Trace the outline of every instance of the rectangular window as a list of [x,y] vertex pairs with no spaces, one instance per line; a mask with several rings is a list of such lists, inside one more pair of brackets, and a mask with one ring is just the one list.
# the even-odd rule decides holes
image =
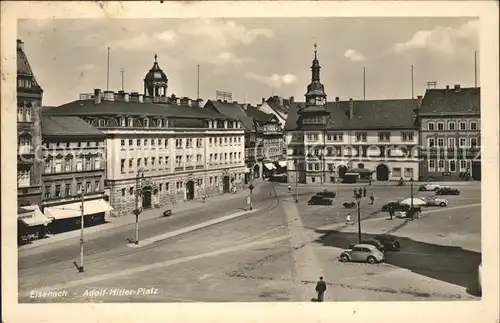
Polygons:
[[456,161],[454,160],[449,160],[448,163],[448,168],[449,172],[456,172]]
[[168,193],[169,189],[169,182],[166,182],[165,185],[165,189]]
[[126,196],[126,189],[124,188],[122,189],[121,190],[121,195],[122,197]]
[[124,173],[125,171],[125,159],[121,159],[120,170],[121,168],[121,173]]
[[151,146],[154,147],[155,145],[155,139],[151,139]]
[[129,190],[129,194],[130,196],[135,195],[134,192],[134,187],[130,187]]
[[448,122],[448,130],[452,130],[451,131],[455,130],[455,122]]
[[466,126],[467,122],[463,121],[462,120],[459,124],[459,130],[466,130]]
[[71,197],[71,188],[69,184],[66,184],[65,191],[65,197]]
[[144,145],[145,147],[148,146],[148,139],[144,139]]
[[182,148],[182,139],[176,139],[176,148]]
[[466,147],[467,143],[467,139],[465,138],[459,138],[459,147]]
[[61,185],[56,185],[55,188],[55,197],[61,197]]
[[444,123],[442,122],[438,122],[437,125],[437,130],[439,131],[443,131],[444,129]]
[[402,132],[402,141],[413,141],[413,132]]
[[428,125],[428,130],[430,131],[434,131],[435,129],[435,124],[433,122],[429,122]]
[[85,169],[87,170],[91,170],[92,168],[92,158],[90,156],[86,156],[88,157],[85,157]]
[[436,165],[436,161],[431,159],[431,160],[428,161],[428,170],[431,171],[435,171]]
[[161,147],[162,145],[162,139],[160,139],[162,138],[158,139],[158,147]]
[[355,134],[356,142],[366,142],[367,140],[367,133],[365,132],[356,132]]
[[387,142],[390,141],[390,132],[380,132],[378,133],[379,141],[383,142]]
[[467,172],[469,168],[469,164],[467,160],[460,160],[460,171],[465,172],[466,170]]
[[121,144],[122,150],[125,145],[125,141],[123,138],[121,141]]
[[477,147],[477,139],[478,138],[472,137],[470,139],[470,147],[473,148]]
[[44,189],[44,196],[46,199],[51,198],[51,187],[50,185],[46,185]]
[[128,121],[128,125],[129,127],[133,127],[133,118],[129,118]]
[[470,124],[470,130],[477,130],[477,122],[475,121],[471,121]]
[[78,171],[82,171],[83,169],[83,160],[81,156],[78,156],[76,160],[76,170]]
[[87,192],[92,192],[92,184],[93,183],[90,182],[86,183],[86,192],[89,193]]
[[400,178],[401,176],[401,168],[393,168],[392,174],[394,178],[395,177]]
[[148,166],[148,159],[146,156],[144,159],[144,167],[147,168]]
[[141,158],[138,158],[136,162],[137,168],[138,170],[141,166]]
[[307,164],[309,172],[310,171],[314,170],[313,169],[313,164]]
[[58,158],[56,159],[55,160],[55,172],[58,173],[62,171],[62,160]]
[[154,169],[156,165],[155,164],[155,157],[151,157],[151,164]]
[[456,146],[456,139],[454,138],[448,138],[448,148],[455,148]]
[[96,181],[95,184],[94,189],[96,192],[100,191],[100,181]]
[[138,139],[136,140],[136,144],[138,147],[141,146],[141,141],[142,140]]
[[319,171],[320,169],[320,164],[316,163],[315,165],[314,163],[314,169],[315,171]]
[[159,156],[161,157],[158,157],[158,164],[161,169],[162,167],[163,161],[163,157]]
[[178,167],[182,166],[182,156],[176,156],[176,166]]
[[201,154],[197,154],[197,161],[199,164],[202,160],[202,155]]
[[439,138],[438,137],[437,142],[438,147],[444,147],[444,138]]
[[404,168],[404,177],[407,178],[413,178],[413,168]]
[[445,160],[438,160],[438,171],[441,172],[445,171]]
[[129,166],[129,171],[132,171],[133,165],[133,160],[135,160],[131,158],[130,160],[129,158],[129,165],[128,168]]

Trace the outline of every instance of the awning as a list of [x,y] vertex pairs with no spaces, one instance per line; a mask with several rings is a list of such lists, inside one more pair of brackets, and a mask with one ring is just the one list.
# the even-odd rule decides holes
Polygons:
[[[81,216],[81,202],[77,202],[51,207],[45,208],[46,216],[56,219],[63,219]],[[105,201],[101,199],[98,200],[84,201],[84,215],[88,215],[98,213],[109,211],[114,209]]]
[[276,168],[272,163],[265,163],[264,165],[268,170],[272,170]]
[[279,166],[282,167],[287,167],[287,162],[285,161],[278,161]]
[[28,226],[46,225],[52,221],[52,220],[46,217],[41,211],[37,205],[28,205],[30,206],[25,206],[21,208],[18,208],[18,219]]

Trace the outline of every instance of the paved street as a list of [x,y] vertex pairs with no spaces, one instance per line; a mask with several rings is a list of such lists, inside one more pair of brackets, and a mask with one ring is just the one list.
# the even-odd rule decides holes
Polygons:
[[[433,207],[425,208],[423,218],[412,221],[401,219],[387,220],[387,213],[378,212],[385,202],[410,196],[409,187],[368,187],[368,193],[376,196],[375,205],[369,205],[366,197],[361,203],[362,230],[364,234],[389,232],[400,237],[402,251],[388,255],[386,263],[373,265],[366,264],[342,263],[337,260],[341,250],[356,240],[357,224],[345,225],[346,214],[352,213],[351,222],[357,218],[357,210],[347,210],[340,206],[343,201],[352,200],[352,187],[342,186],[337,187],[338,196],[333,206],[307,206],[307,198],[321,187],[300,188],[299,205],[287,192],[287,185],[264,183],[254,195],[254,213],[241,213],[245,205],[245,197],[226,200],[215,205],[207,203],[203,210],[191,210],[170,218],[155,218],[141,223],[141,239],[150,238],[232,214],[238,214],[232,219],[166,238],[138,248],[127,247],[127,239],[133,237],[133,226],[129,225],[91,234],[85,245],[85,273],[78,273],[72,262],[79,261],[79,246],[77,238],[19,252],[19,302],[155,302],[294,301],[309,301],[315,296],[314,283],[322,274],[329,285],[326,295],[326,301],[468,300],[475,299],[473,287],[480,258],[480,186],[476,183],[460,187],[461,196],[446,196],[450,203],[446,208]],[[30,292],[63,290],[65,294],[60,297],[31,298]],[[431,192],[418,192],[420,196]]]

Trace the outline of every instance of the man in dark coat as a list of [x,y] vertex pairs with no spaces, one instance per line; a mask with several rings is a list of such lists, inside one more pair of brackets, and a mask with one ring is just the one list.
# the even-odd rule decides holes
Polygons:
[[327,288],[326,282],[323,279],[323,277],[320,277],[319,280],[316,285],[316,291],[318,296],[317,301],[319,302],[323,302],[324,298],[324,294]]
[[355,187],[353,190],[353,197],[355,198],[357,194],[357,190]]
[[363,189],[363,197],[366,197],[367,191],[365,186]]

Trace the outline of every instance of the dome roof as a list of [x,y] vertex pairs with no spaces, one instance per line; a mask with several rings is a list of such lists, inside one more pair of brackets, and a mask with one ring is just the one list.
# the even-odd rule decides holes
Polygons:
[[157,60],[157,55],[156,53],[154,57],[155,59],[153,66],[146,75],[144,81],[147,82],[165,82],[169,81],[166,75],[159,66]]

